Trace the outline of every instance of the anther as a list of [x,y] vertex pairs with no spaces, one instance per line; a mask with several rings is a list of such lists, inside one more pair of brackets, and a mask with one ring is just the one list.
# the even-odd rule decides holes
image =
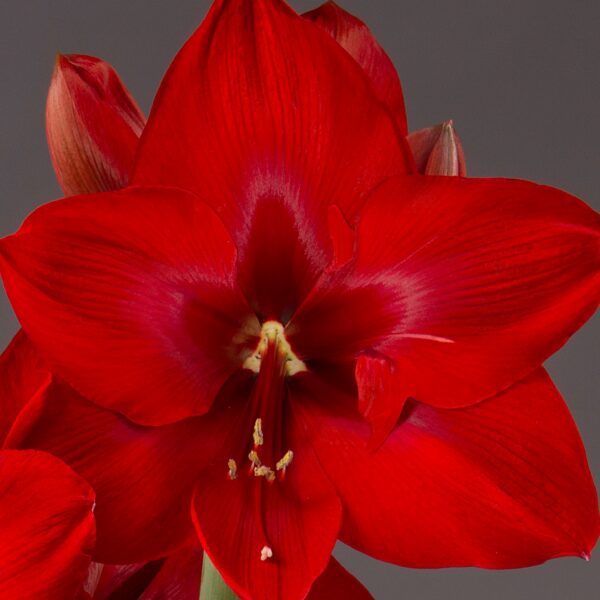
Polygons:
[[264,443],[264,438],[262,430],[262,418],[257,418],[255,422],[253,434],[254,447],[262,446]]
[[278,461],[276,465],[276,471],[284,471],[291,463],[293,459],[294,455],[293,451],[288,450],[281,460]]
[[273,557],[273,553],[272,549],[268,546],[264,546],[261,550],[261,552],[260,557],[263,562]]
[[275,472],[270,468],[264,465],[254,468],[254,475],[257,477],[266,477],[267,481],[271,482],[275,480]]
[[252,463],[254,467],[259,467],[263,464],[262,463],[256,451],[252,450],[248,455],[248,458]]
[[235,460],[231,459],[228,460],[229,478],[234,481],[237,477],[237,465]]

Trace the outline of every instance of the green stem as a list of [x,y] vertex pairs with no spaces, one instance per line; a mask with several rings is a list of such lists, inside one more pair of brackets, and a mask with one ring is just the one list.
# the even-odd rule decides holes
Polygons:
[[203,558],[202,574],[199,600],[238,600],[237,597],[226,584],[221,576],[205,552]]

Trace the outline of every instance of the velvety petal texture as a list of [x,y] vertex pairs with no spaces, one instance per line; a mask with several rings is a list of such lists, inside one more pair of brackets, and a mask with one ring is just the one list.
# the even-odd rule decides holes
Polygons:
[[58,598],[69,600],[76,598],[90,563],[90,557],[94,545],[95,527],[93,513],[94,495],[89,485],[58,459],[41,452],[0,450],[0,566],[0,600],[38,600],[42,598]]
[[185,544],[194,535],[189,510],[194,485],[202,462],[203,442],[190,421],[159,428],[148,428],[137,426],[118,414],[100,408],[82,398],[68,386],[54,381],[20,414],[6,441],[7,447],[44,450],[60,458],[90,483],[96,493],[95,515],[98,526],[94,561],[113,564],[138,563],[160,558]]
[[222,215],[237,241],[246,239],[255,212],[262,202],[279,201],[299,227],[318,210],[334,202],[348,215],[354,214],[372,187],[391,175],[408,172],[411,156],[403,138],[397,134],[388,112],[382,108],[361,69],[331,37],[295,13],[281,0],[216,0],[202,25],[179,53],[168,72],[155,101],[142,141],[134,178],[135,183],[173,185],[196,191]]
[[106,191],[125,186],[128,181],[139,137],[145,124],[145,118],[114,70],[108,63],[97,58],[81,55],[58,55],[49,91],[46,110],[46,123],[49,148],[57,178],[66,195]]
[[435,126],[419,130],[410,134],[407,139],[414,156],[418,171],[424,175],[457,176],[466,176],[466,165],[462,143],[451,120]]
[[540,370],[499,396],[467,409],[443,410],[410,401],[394,432],[375,453],[368,451],[369,427],[344,407],[349,402],[340,396],[335,410],[325,411],[324,397],[335,402],[335,389],[316,385],[314,379],[305,379],[306,389],[296,389],[296,397],[302,400],[306,425],[321,464],[341,496],[344,507],[344,523],[340,539],[376,558],[411,567],[477,566],[491,568],[509,568],[533,565],[558,556],[573,555],[587,558],[597,540],[600,527],[598,500],[578,432],[564,403],[545,372]]
[[307,600],[373,600],[372,596],[360,582],[345,569],[342,566],[339,562],[332,557],[325,572],[316,580],[307,597]]
[[241,365],[246,340],[255,324],[241,295],[234,290],[233,273],[236,254],[231,239],[215,214],[195,197],[178,190],[137,188],[121,192],[77,197],[43,206],[30,216],[17,234],[2,240],[0,266],[6,288],[24,329],[50,362],[51,367],[84,395],[143,424],[158,424],[205,412],[227,376]]
[[408,132],[405,106],[401,83],[394,65],[365,23],[340,7],[332,1],[328,1],[313,11],[307,12],[303,16],[312,21],[332,36],[357,62],[362,68],[369,79],[378,98],[389,110],[393,116],[401,133],[405,136]]
[[298,353],[316,361],[349,360],[368,350],[392,359],[404,383],[403,396],[440,406],[464,406],[495,394],[534,370],[592,315],[600,299],[600,216],[577,199],[557,190],[520,181],[463,179],[456,177],[412,177],[389,181],[374,194],[362,214],[358,229],[356,263],[324,280],[293,319],[292,344]]

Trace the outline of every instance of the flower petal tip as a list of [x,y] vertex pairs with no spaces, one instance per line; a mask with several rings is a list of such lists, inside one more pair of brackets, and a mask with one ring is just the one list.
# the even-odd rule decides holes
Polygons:
[[46,105],[46,128],[50,152],[59,183],[67,195],[105,191],[124,186],[127,182],[138,140],[145,123],[144,116],[112,67],[107,63],[92,56],[57,53]]

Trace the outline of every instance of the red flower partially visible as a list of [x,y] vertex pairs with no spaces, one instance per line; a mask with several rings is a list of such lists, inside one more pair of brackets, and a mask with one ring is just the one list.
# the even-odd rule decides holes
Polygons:
[[73,598],[77,595],[90,563],[95,537],[95,526],[93,513],[94,495],[88,484],[60,460],[44,452],[0,449],[0,583],[0,600],[38,600],[42,598]]
[[303,598],[328,563],[337,536],[376,557],[411,566],[473,565],[497,568],[531,565],[564,554],[588,555],[598,536],[598,502],[578,433],[560,396],[539,366],[595,311],[600,293],[600,217],[568,194],[524,182],[409,176],[414,162],[397,121],[355,62],[319,29],[274,0],[218,1],[203,25],[181,51],[165,79],[143,137],[131,187],[121,192],[66,199],[39,209],[1,247],[2,278],[25,330],[56,373],[50,386],[29,403],[14,423],[7,445],[45,449],[61,457],[92,484],[97,493],[98,561],[120,563],[153,560],[188,544],[191,520],[206,550],[235,591],[245,598]]

